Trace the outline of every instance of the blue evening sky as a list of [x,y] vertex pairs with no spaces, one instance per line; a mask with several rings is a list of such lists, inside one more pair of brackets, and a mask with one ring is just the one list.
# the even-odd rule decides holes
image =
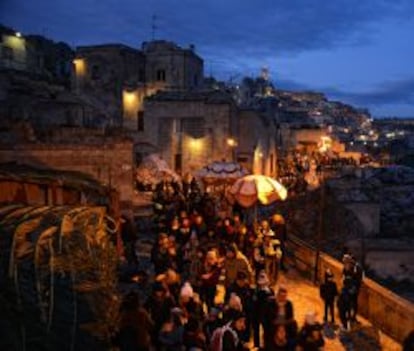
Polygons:
[[374,116],[414,116],[414,1],[408,0],[144,0],[0,0],[0,23],[13,27],[25,34],[42,34],[55,40],[64,41],[73,46],[117,42],[136,47],[152,38],[152,22],[156,25],[155,38],[175,41],[183,47],[195,43],[197,52],[204,58],[206,76],[210,73],[223,80],[258,75],[262,66],[267,66],[270,70],[272,79],[277,87],[289,89],[311,89],[323,92],[330,98],[369,108]]

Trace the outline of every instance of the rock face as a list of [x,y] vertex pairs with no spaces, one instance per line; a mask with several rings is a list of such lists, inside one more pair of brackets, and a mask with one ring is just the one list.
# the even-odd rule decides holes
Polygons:
[[379,236],[385,238],[392,238],[411,237],[414,232],[414,169],[401,166],[395,166],[391,167],[360,169],[356,171],[355,175],[329,181],[328,185],[332,192],[333,196],[338,202],[343,204],[360,203],[369,203],[378,204],[380,211],[379,223],[380,225]]
[[286,216],[289,227],[288,232],[298,236],[307,242],[339,259],[345,246],[360,260],[365,263],[367,274],[371,277],[400,295],[413,299],[412,293],[414,265],[414,170],[410,168],[400,167],[372,168],[356,169],[353,173],[327,181],[324,189],[318,189],[298,197],[289,199],[284,203],[278,204],[277,210],[282,212]]

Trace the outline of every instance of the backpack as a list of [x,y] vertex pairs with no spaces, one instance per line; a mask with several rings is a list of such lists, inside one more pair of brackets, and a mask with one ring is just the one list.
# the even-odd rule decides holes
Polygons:
[[209,349],[209,351],[222,351],[223,341],[223,337],[225,332],[228,331],[232,334],[236,345],[238,343],[238,339],[237,334],[230,326],[231,322],[221,327],[215,329],[211,337]]

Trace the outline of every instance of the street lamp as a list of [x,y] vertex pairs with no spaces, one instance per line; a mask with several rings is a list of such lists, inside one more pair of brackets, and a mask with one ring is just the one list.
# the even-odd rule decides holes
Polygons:
[[237,145],[237,141],[233,138],[228,138],[227,141],[227,145],[230,147],[236,147]]
[[235,149],[238,145],[237,141],[234,138],[230,137],[228,138],[227,139],[227,144],[228,146],[231,150],[231,155],[232,161],[235,161],[236,158],[235,153]]

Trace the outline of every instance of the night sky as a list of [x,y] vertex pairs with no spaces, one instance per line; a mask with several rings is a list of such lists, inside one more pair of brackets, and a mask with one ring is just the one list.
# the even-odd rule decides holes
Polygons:
[[374,116],[414,116],[414,0],[193,0],[13,0],[0,0],[0,22],[26,34],[41,34],[53,39],[66,42],[72,46],[119,42],[135,47],[152,38],[152,19],[155,13],[155,38],[176,41],[180,46],[196,45],[196,50],[205,59],[205,72],[224,80],[239,79],[244,76],[257,76],[263,66],[269,67],[272,79],[277,87],[297,90],[312,89],[326,93],[328,97],[370,109]]

